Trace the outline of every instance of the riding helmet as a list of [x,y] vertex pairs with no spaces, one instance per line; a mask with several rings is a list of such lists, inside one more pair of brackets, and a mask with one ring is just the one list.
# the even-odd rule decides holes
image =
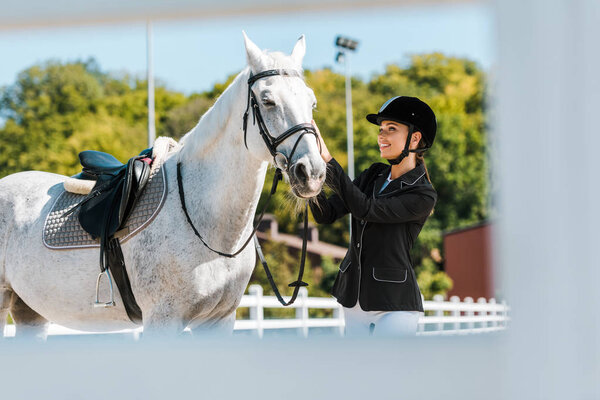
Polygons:
[[437,127],[436,117],[432,109],[426,103],[415,97],[403,96],[396,96],[385,102],[377,114],[367,114],[366,119],[373,124],[380,125],[383,120],[390,120],[414,127],[413,131],[420,131],[425,142],[428,148],[432,146],[435,138]]

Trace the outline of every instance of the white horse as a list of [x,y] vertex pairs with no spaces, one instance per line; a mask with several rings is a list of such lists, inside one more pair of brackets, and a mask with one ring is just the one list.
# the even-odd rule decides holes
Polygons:
[[[238,249],[251,232],[253,220],[269,163],[274,162],[250,115],[248,119],[247,148],[244,143],[243,116],[247,101],[249,76],[265,70],[284,69],[300,71],[305,51],[305,37],[300,38],[289,56],[282,53],[262,51],[244,35],[248,65],[236,78],[194,128],[181,139],[181,149],[171,154],[165,163],[168,192],[163,208],[150,225],[123,244],[123,252],[134,295],[142,311],[145,334],[177,334],[188,326],[193,332],[213,330],[232,332],[237,308],[255,265],[255,250],[251,244],[234,259],[219,256],[202,245],[187,222],[178,197],[176,163],[181,162],[187,208],[195,226],[213,248],[230,253]],[[16,336],[33,336],[45,338],[49,322],[80,330],[109,331],[136,327],[128,318],[115,286],[116,308],[92,308],[98,271],[98,249],[50,250],[42,244],[42,231],[46,217],[63,188],[64,176],[29,170],[0,179],[0,332],[2,334],[8,311],[16,323]],[[299,76],[271,76],[256,81],[252,87],[268,130],[275,136],[298,124],[310,122],[316,100],[313,92]],[[325,165],[320,156],[316,138],[313,134],[301,137],[293,157],[287,175],[295,196],[303,198],[313,197],[320,191],[325,175]],[[295,133],[278,147],[278,151],[288,155],[301,133]]]

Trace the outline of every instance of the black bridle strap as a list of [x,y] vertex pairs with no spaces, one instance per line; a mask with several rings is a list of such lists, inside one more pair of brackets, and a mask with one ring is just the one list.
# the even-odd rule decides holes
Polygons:
[[[277,147],[291,136],[300,131],[303,131],[303,134],[308,133],[315,135],[318,144],[319,143],[318,136],[314,127],[311,123],[301,123],[290,128],[275,138],[269,133],[261,114],[259,111],[258,106],[254,98],[254,94],[252,94],[252,106],[254,122],[258,124],[260,133],[270,153],[274,158],[277,151]],[[296,145],[297,147],[298,142],[297,140]],[[291,154],[290,156],[290,162],[291,160]]]
[[271,287],[279,302],[284,306],[288,306],[294,303],[297,297],[300,287],[309,285],[307,283],[302,281],[305,264],[307,240],[306,239],[306,234],[308,227],[308,203],[305,203],[304,218],[304,230],[305,234],[302,246],[302,257],[297,280],[287,285],[294,288],[292,295],[289,301],[286,302],[281,295],[274,280],[262,251],[260,244],[256,235],[254,238],[256,251],[260,259]]
[[252,90],[252,86],[258,79],[275,76],[280,76],[297,77],[303,79],[303,75],[298,71],[294,70],[274,69],[261,72],[255,75],[251,74],[248,80],[248,89],[247,106],[243,118],[244,145],[248,150],[247,141],[247,128],[250,109],[252,109],[253,119],[253,124],[258,124],[259,132],[272,156],[275,157],[277,151],[277,147],[286,139],[295,133],[302,130],[314,134],[318,143],[318,136],[315,129],[311,123],[301,123],[290,128],[280,135],[275,137],[270,134],[260,111],[259,105],[255,95]]
[[278,69],[269,70],[263,71],[255,75],[254,76],[251,72],[248,80],[248,84],[250,87],[258,80],[266,77],[277,76],[286,76],[303,78],[303,76],[300,72],[296,70]]
[[181,168],[181,164],[177,162],[177,175],[179,194],[182,208],[189,224],[192,228],[195,234],[208,249],[224,257],[233,258],[244,250],[252,238],[254,238],[256,250],[258,254],[270,284],[280,303],[284,306],[288,306],[295,302],[300,286],[308,286],[308,283],[302,281],[304,270],[306,255],[308,220],[308,203],[305,204],[304,219],[304,232],[301,256],[301,263],[297,280],[289,284],[290,287],[294,287],[292,298],[287,302],[284,301],[275,283],[257,238],[255,234],[273,195],[276,191],[278,182],[283,177],[280,168],[276,169],[270,193],[259,217],[258,221],[255,225],[252,232],[239,250],[233,253],[226,253],[212,248],[204,239],[200,234],[193,223],[187,209],[185,202],[185,196],[182,179]]
[[258,221],[253,228],[251,233],[240,249],[232,253],[227,253],[214,249],[209,245],[206,242],[200,234],[193,223],[186,207],[185,196],[182,179],[181,168],[181,163],[177,162],[177,176],[179,195],[183,211],[189,224],[192,228],[195,234],[208,249],[224,257],[233,258],[242,252],[251,240],[264,216],[264,214],[269,204],[273,194],[276,192],[278,182],[282,177],[281,169],[276,169],[270,193],[259,217]]
[[[301,263],[297,280],[288,285],[295,288],[290,301],[285,302],[275,283],[257,238],[255,234],[273,195],[276,191],[278,181],[282,178],[282,170],[277,167],[271,190],[257,222],[253,228],[252,232],[240,249],[232,253],[227,253],[211,248],[195,227],[187,210],[181,172],[181,164],[177,162],[177,177],[180,201],[187,220],[196,235],[207,248],[215,253],[225,257],[232,258],[241,253],[252,239],[254,237],[256,249],[270,284],[280,303],[284,306],[289,306],[294,302],[298,294],[299,288],[308,284],[302,281],[304,270],[306,255],[308,223],[308,203],[305,204],[304,219],[304,232],[301,259]],[[250,107],[253,113],[253,124],[258,124],[259,132],[263,139],[276,164],[277,147],[288,138],[297,132],[301,132],[292,149],[291,153],[286,157],[285,168],[289,171],[290,163],[300,141],[306,133],[314,134],[320,148],[318,135],[312,123],[301,123],[290,128],[277,137],[273,137],[269,132],[260,112],[259,105],[252,90],[252,85],[259,79],[272,76],[286,76],[304,78],[300,71],[276,69],[261,72],[255,75],[250,74],[248,81],[248,93],[247,106],[243,118],[244,143],[247,149],[247,126]]]

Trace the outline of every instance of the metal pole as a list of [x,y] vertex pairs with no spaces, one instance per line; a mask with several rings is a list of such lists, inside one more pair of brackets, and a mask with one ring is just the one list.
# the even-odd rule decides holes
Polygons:
[[[348,168],[348,175],[352,181],[355,177],[354,162],[353,127],[352,97],[351,89],[350,66],[348,52],[344,52],[344,56],[343,58],[345,66],[345,84],[346,112],[347,134],[347,146]],[[349,213],[349,229],[350,237],[352,237],[352,215]]]
[[156,136],[155,119],[155,106],[153,69],[152,34],[152,22],[148,18],[147,23],[147,75],[148,105],[147,103],[148,111],[148,147],[152,147]]
[[350,64],[349,61],[349,53],[345,52],[344,58],[345,70],[346,110],[347,134],[347,143],[348,165],[348,175],[353,181],[355,177],[354,160],[353,127],[352,95],[351,90]]

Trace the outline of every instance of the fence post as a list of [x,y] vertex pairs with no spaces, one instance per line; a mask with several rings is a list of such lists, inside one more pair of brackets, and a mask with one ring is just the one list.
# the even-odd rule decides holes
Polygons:
[[[460,301],[460,297],[458,296],[451,296],[450,298],[450,302],[455,306],[459,305]],[[460,318],[461,314],[459,307],[456,307],[456,309],[453,309],[451,312],[452,317],[456,318]],[[460,325],[460,321],[457,321],[453,323],[453,329],[458,331],[461,327]]]
[[[444,296],[440,294],[437,294],[433,296],[433,301],[434,301],[440,305],[443,305],[444,300]],[[444,315],[444,310],[442,309],[436,309],[434,315],[437,317],[443,317]],[[441,331],[445,330],[444,329],[444,324],[445,323],[441,322],[436,324],[436,330]]]
[[338,325],[337,326],[337,331],[339,335],[340,336],[344,336],[344,331],[345,323],[343,311],[342,307],[338,302],[333,310],[333,318],[337,320]]
[[[488,303],[494,307],[494,309],[491,313],[491,316],[496,317],[501,314],[497,311],[496,306],[496,302],[495,298],[491,298]],[[492,327],[497,327],[498,325],[498,321],[494,320],[492,322],[491,320],[489,326]]]
[[422,293],[420,293],[421,299],[421,304],[422,302],[424,308],[423,317],[420,317],[418,323],[417,329],[417,333],[426,331],[425,330],[425,325],[427,320],[426,317],[426,311],[424,306],[425,302],[425,299]]
[[299,329],[299,333],[304,337],[308,337],[308,318],[309,316],[307,302],[308,295],[308,291],[306,287],[300,287],[298,294],[299,307],[296,308],[296,319],[301,321],[301,326]]
[[254,297],[255,305],[250,307],[249,308],[250,320],[255,321],[256,330],[259,338],[263,338],[263,325],[264,313],[262,297],[263,297],[263,290],[261,286],[254,284],[249,287],[249,294]]
[[487,316],[488,314],[486,310],[487,300],[483,297],[479,297],[477,301],[478,304],[483,306],[482,307],[478,312],[479,317],[486,317],[477,325],[481,328],[486,328],[488,325]]
[[502,325],[505,328],[509,327],[508,326],[508,312],[506,300],[502,300],[502,316],[503,318]]
[[[469,321],[467,322],[466,323],[466,328],[467,332],[471,332],[473,330],[474,326],[474,322],[473,321]],[[464,301],[463,301],[467,306],[471,306],[474,302],[473,298],[471,297],[465,297]],[[475,315],[472,309],[467,309],[465,313],[466,318],[467,317],[471,317]]]

